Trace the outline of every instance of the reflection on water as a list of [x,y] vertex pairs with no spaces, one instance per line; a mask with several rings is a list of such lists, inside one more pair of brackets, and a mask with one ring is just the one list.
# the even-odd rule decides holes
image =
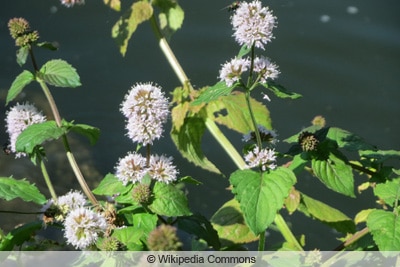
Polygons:
[[[365,1],[276,1],[267,1],[280,23],[275,30],[276,39],[268,45],[265,54],[278,64],[282,73],[279,82],[291,89],[303,94],[304,98],[294,101],[279,100],[273,97],[268,106],[271,111],[274,125],[282,140],[306,126],[315,115],[323,115],[329,124],[344,128],[361,135],[367,140],[383,149],[400,149],[398,139],[400,124],[398,101],[400,97],[399,82],[400,37],[399,2],[395,0],[380,2],[371,0]],[[32,26],[38,29],[43,40],[55,41],[61,46],[58,52],[36,51],[40,64],[51,58],[63,58],[76,67],[81,77],[83,86],[72,90],[54,88],[53,92],[62,114],[66,119],[99,127],[102,131],[100,139],[89,157],[84,156],[80,164],[92,164],[97,171],[86,171],[88,177],[98,171],[102,175],[112,171],[118,158],[134,147],[125,135],[123,116],[117,111],[124,95],[135,82],[154,81],[168,91],[179,85],[179,81],[174,75],[160,51],[148,25],[141,25],[130,42],[126,57],[122,58],[109,34],[119,14],[106,8],[101,1],[87,1],[86,5],[69,9],[62,7],[57,0],[36,1],[16,0],[7,3],[0,11],[0,35],[2,39],[0,89],[6,89],[21,70],[14,61],[15,50],[6,26],[8,19],[15,16],[22,16],[29,20]],[[239,48],[233,41],[228,12],[220,9],[228,5],[229,1],[181,1],[186,13],[184,27],[171,39],[171,45],[193,84],[198,87],[215,83],[220,65],[234,56]],[[156,152],[173,155],[182,175],[191,175],[203,182],[203,186],[189,186],[188,191],[193,209],[209,217],[225,202],[233,196],[225,189],[228,185],[227,179],[203,171],[188,164],[178,153],[167,134],[164,141],[157,143]],[[373,206],[374,202],[366,192],[357,200],[340,198],[345,202],[337,202],[335,193],[329,192],[311,177],[304,176],[299,189],[340,209],[353,218],[357,210]],[[290,217],[297,235],[307,232],[310,227],[316,230],[306,240],[308,245],[322,244],[321,249],[330,249],[339,243],[333,239],[338,235],[319,223],[314,223],[300,214]],[[205,152],[227,176],[235,169],[227,156],[219,151],[218,145],[206,133],[204,147]],[[5,160],[1,157],[0,165],[1,175],[12,175],[17,178],[30,177],[32,167],[22,168],[9,158]],[[227,133],[239,150],[241,137],[234,133]],[[271,231],[268,245],[281,238],[278,234]],[[71,186],[76,187],[75,181],[56,175],[56,181],[70,181]],[[31,86],[29,95],[39,95],[38,86]],[[74,149],[79,155],[83,150],[79,143]],[[35,174],[35,182],[40,184],[40,174]],[[277,148],[285,150],[285,145],[282,141]],[[7,138],[2,130],[0,141]],[[6,109],[0,105],[2,117]],[[55,165],[53,173],[61,166]],[[362,183],[362,177],[355,182]],[[99,181],[91,181],[93,186]]]

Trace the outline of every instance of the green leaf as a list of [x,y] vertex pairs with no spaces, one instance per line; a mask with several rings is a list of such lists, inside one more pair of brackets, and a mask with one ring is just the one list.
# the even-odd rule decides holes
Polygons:
[[327,136],[327,138],[336,141],[339,147],[351,151],[365,150],[374,149],[375,147],[365,142],[361,137],[350,132],[339,128],[331,127],[330,126]]
[[155,213],[159,215],[166,216],[181,216],[190,215],[191,213],[188,207],[187,199],[185,195],[182,191],[178,189],[172,184],[167,184],[159,182],[156,182],[154,188],[153,187],[154,201],[148,207]]
[[324,203],[314,199],[302,193],[301,194],[301,205],[298,209],[307,215],[320,221],[325,223],[334,228],[338,231],[344,233],[353,233],[355,230],[355,225],[353,221],[347,216],[340,211]]
[[381,210],[374,210],[368,215],[367,222],[367,226],[372,235],[374,240],[378,246],[380,251],[400,251],[400,217],[396,215],[392,212]]
[[45,63],[40,70],[38,74],[39,77],[49,84],[58,87],[70,87],[74,88],[80,86],[81,86],[80,79],[79,75],[73,67],[65,61],[60,59],[52,60]]
[[8,201],[16,198],[20,198],[27,202],[31,201],[39,204],[43,204],[46,202],[46,198],[38,189],[35,185],[30,183],[24,179],[20,180],[17,180],[11,177],[0,177],[0,197]]
[[110,173],[108,173],[100,183],[92,192],[97,195],[109,195],[109,196],[117,194],[122,194],[129,190],[129,187],[123,185],[121,181],[114,175]]
[[184,12],[182,8],[178,5],[177,1],[173,0],[165,0],[159,1],[157,0],[152,3],[160,8],[159,19],[160,28],[164,36],[168,39],[182,26],[184,18]]
[[249,228],[246,224],[238,202],[236,199],[232,199],[221,206],[221,208],[212,216],[211,221],[213,225],[215,230],[217,231],[223,247],[233,246],[231,245],[238,244],[249,243],[257,240],[258,238]]
[[190,176],[187,176],[179,178],[178,182],[182,182],[190,184],[199,185],[203,184],[203,183],[195,179]]
[[57,126],[56,121],[48,121],[41,123],[33,124],[27,127],[18,137],[16,143],[16,150],[20,152],[24,152],[30,154],[34,151],[35,147],[42,144],[43,142],[48,141],[53,139],[57,139],[66,133],[66,129]]
[[17,62],[19,66],[23,66],[26,62],[27,58],[29,54],[29,48],[28,46],[24,46],[17,50],[16,59]]
[[268,172],[261,173],[248,170],[240,170],[233,173],[230,177],[230,181],[233,186],[233,190],[232,191],[239,203],[247,224],[253,233],[257,235],[261,233],[272,223],[275,218],[276,212],[282,208],[285,199],[289,194],[292,187],[296,183],[296,178],[293,172],[287,168],[280,167],[275,170]]
[[112,9],[116,11],[120,11],[121,7],[121,3],[120,0],[103,0],[104,4],[108,6]]
[[144,235],[144,230],[140,228],[136,227],[131,227],[127,226],[129,227],[121,228],[113,230],[112,236],[114,237],[126,246],[128,250],[135,251],[142,250],[143,246],[141,240]]
[[360,156],[367,158],[376,160],[378,162],[376,163],[381,163],[387,160],[392,159],[396,160],[400,160],[400,151],[392,150],[368,150],[364,151],[360,151]]
[[133,224],[135,227],[143,230],[144,237],[147,238],[150,232],[156,228],[158,219],[157,215],[153,214],[145,213],[135,213],[137,214],[133,214]]
[[188,160],[196,165],[201,167],[211,172],[220,173],[216,166],[205,157],[202,151],[201,144],[201,140],[205,130],[205,124],[202,118],[195,117],[186,117],[183,124],[179,130],[173,128],[171,132],[171,137],[176,146],[182,155],[184,157]]
[[262,85],[266,88],[272,91],[277,97],[281,98],[285,98],[296,99],[302,97],[302,95],[297,93],[288,91],[284,86],[283,88],[283,86],[271,81],[268,81],[270,82],[260,84]]
[[251,52],[251,45],[249,48],[247,45],[243,45],[240,50],[237,56],[237,58],[241,58],[245,56]]
[[[250,113],[247,106],[245,97],[244,93],[240,92],[234,92],[236,93],[231,95],[220,97],[218,101],[213,101],[208,104],[207,108],[207,112],[208,116],[212,116],[212,119],[216,122],[225,126],[240,133],[244,134],[254,130]],[[263,126],[268,129],[272,129],[271,120],[268,109],[261,103],[251,98],[250,101],[255,119],[258,124]]]
[[12,251],[14,247],[14,246],[18,246],[22,245],[25,241],[27,241],[31,239],[35,232],[41,229],[43,225],[43,221],[34,221],[36,222],[31,222],[18,227],[14,229],[10,232],[4,238],[0,240],[0,251]]
[[380,198],[385,201],[386,204],[392,207],[394,206],[395,202],[399,200],[400,196],[400,178],[398,178],[391,181],[387,181],[384,183],[377,184],[375,188],[374,189],[374,194]]
[[199,238],[204,240],[211,246],[216,250],[219,250],[221,246],[217,232],[210,223],[205,217],[201,215],[196,214],[189,216],[179,217],[177,221],[178,225],[178,228],[190,234],[193,234]]
[[73,124],[73,122],[67,122],[63,120],[62,125],[67,128],[67,129],[82,135],[88,138],[90,142],[91,145],[94,145],[97,141],[99,137],[100,133],[100,130],[97,128],[89,125],[83,124]]
[[54,43],[48,42],[40,42],[42,43],[37,43],[36,46],[39,47],[53,51],[57,50],[58,49],[57,47],[52,44]]
[[354,190],[354,181],[352,169],[348,164],[341,159],[334,155],[335,154],[330,153],[328,159],[312,159],[312,169],[314,173],[326,186],[334,191],[351,197],[355,197]]
[[149,20],[153,13],[153,9],[150,3],[146,1],[138,1],[133,3],[131,7],[124,13],[112,28],[112,37],[116,42],[119,48],[122,55],[125,56],[127,49],[129,41],[132,35],[136,30],[138,25],[145,21]]
[[230,94],[234,87],[235,86],[228,87],[224,81],[221,81],[212,86],[209,87],[202,92],[198,97],[198,98],[191,103],[192,106],[199,105],[204,103],[208,103],[212,101],[217,100],[222,96],[225,96]]
[[6,100],[6,105],[8,105],[10,101],[14,100],[22,91],[26,85],[27,86],[30,83],[35,79],[34,75],[30,72],[26,70],[25,70],[20,74],[19,74],[13,82],[8,92]]

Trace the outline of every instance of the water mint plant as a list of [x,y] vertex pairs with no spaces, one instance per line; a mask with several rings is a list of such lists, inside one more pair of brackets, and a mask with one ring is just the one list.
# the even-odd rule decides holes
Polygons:
[[[126,56],[130,39],[141,24],[148,22],[163,54],[181,83],[177,88],[170,90],[153,82],[132,81],[133,85],[120,102],[121,122],[125,122],[125,131],[119,134],[130,141],[130,145],[105,176],[90,189],[70,148],[68,134],[72,132],[84,135],[94,146],[101,130],[92,126],[63,119],[51,93],[51,87],[72,88],[82,86],[77,70],[63,59],[54,59],[41,64],[35,56],[36,49],[56,50],[52,43],[40,42],[39,31],[33,30],[25,18],[11,18],[8,27],[17,47],[17,63],[23,67],[30,59],[33,69],[25,69],[16,78],[9,88],[5,104],[13,107],[8,107],[5,130],[9,135],[10,150],[17,158],[25,156],[40,168],[51,196],[48,200],[28,178],[0,177],[0,199],[8,201],[18,198],[39,204],[37,221],[20,226],[6,234],[0,241],[0,250],[27,249],[27,242],[40,229],[61,229],[64,239],[62,246],[80,250],[210,250],[223,251],[249,249],[254,243],[260,251],[276,249],[302,251],[307,246],[316,247],[315,259],[307,260],[321,262],[318,244],[309,244],[308,237],[314,230],[296,235],[296,223],[288,223],[287,218],[294,214],[300,214],[326,225],[341,235],[341,244],[331,250],[400,250],[398,207],[400,170],[398,164],[400,152],[395,150],[380,150],[359,136],[341,128],[329,126],[323,117],[316,116],[310,125],[294,133],[286,133],[274,128],[268,105],[276,101],[295,100],[303,96],[278,83],[280,74],[286,70],[278,68],[279,58],[271,60],[267,46],[273,41],[278,19],[262,1],[237,1],[228,9],[237,52],[222,63],[214,81],[204,81],[202,87],[193,86],[168,42],[183,23],[185,13],[177,0],[139,0],[132,3],[122,14],[110,31],[122,56]],[[181,176],[179,169],[168,152],[156,149],[159,143],[168,141],[166,126],[169,119],[172,125],[169,134],[177,150],[191,164],[228,178],[230,197],[210,218],[193,212],[187,196],[190,192],[190,185],[208,187],[207,183],[200,182],[194,167],[191,176]],[[61,141],[65,150],[65,163],[71,167],[82,190],[65,188],[66,194],[55,191],[52,181],[63,177],[50,177],[44,163],[53,155],[45,152],[45,143]],[[321,202],[318,191],[313,194],[303,192],[301,188],[306,181],[320,184],[335,193],[338,198],[358,198],[358,192],[370,190],[380,204],[372,202],[370,207],[359,211],[355,218],[348,217],[338,205]],[[44,114],[27,101],[23,104],[13,103],[22,92],[37,82],[46,98],[52,114]],[[204,140],[207,136],[212,138],[221,146],[212,148],[221,150],[231,161],[233,172],[225,173],[206,156]],[[237,148],[224,132],[231,131],[243,137],[241,147]],[[269,244],[267,231],[277,231],[282,238],[279,244]],[[121,12],[121,1],[103,1],[115,11]],[[85,1],[60,1],[66,8],[81,5]],[[277,144],[287,144],[283,152]],[[190,241],[179,238],[184,235],[189,236]],[[313,179],[303,179],[306,174]]]

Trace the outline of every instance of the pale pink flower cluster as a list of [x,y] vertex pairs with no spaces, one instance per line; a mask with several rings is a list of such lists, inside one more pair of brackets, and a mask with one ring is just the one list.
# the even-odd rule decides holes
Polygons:
[[257,145],[253,150],[249,151],[245,156],[245,160],[247,163],[247,168],[260,167],[262,171],[272,170],[276,168],[277,167],[276,163],[276,159],[275,150],[266,148],[260,150],[260,149]]
[[27,155],[25,153],[16,151],[16,142],[19,135],[29,126],[33,124],[45,122],[46,118],[34,105],[27,103],[21,104],[17,103],[16,105],[12,107],[9,111],[6,112],[6,130],[9,135],[10,141],[10,148],[13,153],[16,153],[15,156],[17,158]]

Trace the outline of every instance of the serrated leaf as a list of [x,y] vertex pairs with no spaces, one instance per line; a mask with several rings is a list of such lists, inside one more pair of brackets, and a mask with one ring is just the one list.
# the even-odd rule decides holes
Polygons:
[[302,95],[297,93],[288,91],[284,86],[283,88],[283,86],[271,81],[270,81],[266,83],[262,83],[261,85],[270,90],[274,93],[277,97],[282,98],[298,99],[298,98],[302,97]]
[[330,127],[327,136],[330,139],[336,141],[339,147],[351,151],[365,150],[374,149],[375,147],[365,142],[361,137],[350,132],[339,128],[334,127]]
[[230,177],[230,183],[234,186],[232,191],[239,203],[247,224],[254,234],[258,235],[266,229],[273,221],[276,215],[276,212],[281,209],[284,203],[284,199],[288,196],[290,191],[296,180],[294,173],[288,168],[279,167],[275,170],[268,172],[264,172],[263,174],[249,170],[240,170],[233,173]]
[[138,1],[133,3],[131,7],[124,13],[112,28],[112,37],[116,42],[120,50],[121,56],[125,56],[127,49],[129,41],[132,35],[136,30],[138,25],[145,21],[149,20],[153,13],[153,9],[150,3],[146,1]]
[[62,121],[62,125],[65,127],[69,130],[70,130],[86,137],[89,139],[91,145],[94,145],[97,141],[100,135],[100,130],[97,128],[89,125],[83,124],[74,124],[71,122]]
[[204,103],[208,103],[212,101],[217,100],[222,96],[224,96],[229,95],[234,88],[234,86],[228,87],[224,81],[220,81],[214,85],[209,87],[202,92],[201,93],[198,97],[198,98],[194,100],[191,104],[192,106],[199,105]]
[[[208,116],[212,116],[212,119],[216,122],[225,126],[240,133],[244,134],[254,130],[250,113],[247,106],[245,97],[244,93],[238,92],[234,92],[236,93],[231,95],[220,97],[218,101],[213,101],[208,104],[207,108],[207,112]],[[261,103],[251,97],[250,101],[255,119],[258,124],[263,126],[268,129],[272,129],[271,120],[268,109]]]
[[215,250],[219,250],[221,246],[217,232],[210,223],[205,217],[201,215],[195,214],[195,215],[180,217],[177,219],[178,228],[190,234],[193,234],[199,238],[203,239],[207,242],[209,246],[212,246]]
[[224,247],[231,246],[235,244],[239,244],[248,243],[258,240],[258,238],[249,228],[246,224],[242,213],[240,209],[240,205],[236,199],[232,199],[221,206],[218,211],[214,214],[210,220],[218,234],[221,241],[221,245]]
[[156,228],[158,219],[157,215],[153,214],[145,213],[137,213],[132,215],[133,220],[133,224],[135,227],[143,230],[143,233],[146,238],[151,231]]
[[181,216],[190,215],[191,213],[188,207],[188,203],[187,199],[185,195],[181,190],[177,188],[172,184],[167,184],[159,182],[156,182],[153,191],[154,198],[153,202],[149,206],[150,210],[159,215],[166,216]]
[[16,59],[17,62],[19,66],[23,66],[26,62],[27,58],[29,54],[29,48],[28,46],[24,46],[17,50]]
[[14,247],[14,246],[18,246],[22,245],[25,241],[27,241],[31,239],[35,232],[41,229],[43,225],[43,221],[34,221],[15,228],[10,232],[2,239],[0,241],[0,251],[12,251]]
[[34,75],[30,72],[26,70],[25,70],[20,74],[19,74],[13,82],[8,92],[6,100],[6,106],[11,101],[15,99],[22,91],[25,87],[35,79]]
[[400,217],[396,215],[392,212],[381,210],[373,210],[369,215],[367,219],[367,226],[372,235],[374,240],[378,246],[380,251],[400,251]]
[[383,200],[384,200],[385,204],[386,204],[392,207],[394,206],[395,202],[399,200],[400,196],[400,178],[395,179],[390,181],[387,181],[384,183],[377,184],[374,189],[374,194]]
[[56,60],[51,60],[45,63],[40,70],[38,74],[39,77],[49,84],[58,87],[70,87],[74,88],[80,86],[81,87],[80,78],[75,68],[74,68],[69,64],[65,61],[60,59],[54,59]]
[[11,177],[0,177],[0,198],[4,199],[8,201],[12,200],[16,198],[20,198],[27,202],[31,201],[39,204],[43,204],[47,201],[45,196],[41,193],[35,185],[30,183],[24,179],[20,180],[17,180]]
[[301,203],[305,206],[298,209],[306,214],[316,219],[329,225],[337,230],[337,231],[345,233],[349,232],[353,233],[355,230],[355,226],[353,222],[350,218],[340,211],[322,202],[312,198],[302,193],[301,194]]
[[182,155],[184,157],[188,160],[196,165],[205,169],[212,172],[220,173],[216,166],[205,157],[202,151],[201,144],[201,140],[205,130],[205,124],[202,118],[195,117],[187,117],[184,122],[180,129],[173,128],[171,132],[171,137],[176,146]]
[[16,143],[16,150],[19,152],[24,152],[30,154],[34,151],[35,147],[42,144],[43,142],[55,139],[57,139],[66,133],[66,129],[57,126],[56,121],[47,121],[41,123],[33,124],[27,127],[18,137]]
[[126,246],[128,250],[136,251],[141,250],[142,250],[143,245],[142,244],[141,239],[144,235],[144,233],[143,229],[136,227],[129,227],[128,225],[128,227],[116,229],[113,230],[112,237],[116,238],[118,240]]
[[354,180],[353,175],[352,168],[341,159],[334,155],[335,154],[330,153],[329,158],[325,159],[312,159],[312,169],[316,177],[318,177],[326,186],[334,191],[351,197],[355,197],[354,190]]
[[99,195],[109,195],[109,196],[117,194],[122,194],[126,192],[126,191],[130,189],[128,187],[123,185],[121,181],[114,175],[110,173],[108,173],[103,179],[100,183],[93,191],[94,194]]

